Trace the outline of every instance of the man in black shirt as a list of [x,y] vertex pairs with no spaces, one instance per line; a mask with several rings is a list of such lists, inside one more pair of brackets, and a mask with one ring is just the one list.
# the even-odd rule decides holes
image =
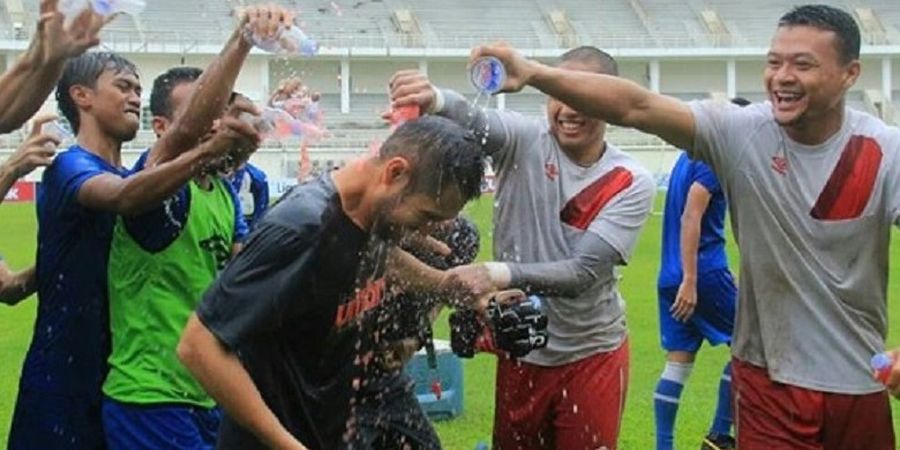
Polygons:
[[[217,443],[221,449],[333,449],[357,447],[351,405],[375,402],[410,402],[411,393],[389,398],[374,392],[366,379],[381,343],[378,331],[379,306],[389,286],[388,259],[402,267],[411,257],[396,250],[394,243],[408,231],[455,217],[466,201],[478,195],[483,172],[483,153],[473,137],[458,125],[439,117],[426,117],[404,124],[384,143],[379,156],[361,160],[293,189],[264,217],[242,251],[207,292],[196,314],[190,319],[178,348],[179,357],[227,413]],[[397,430],[403,441],[366,444],[386,448],[433,448],[438,445],[430,426],[425,430]],[[434,284],[440,276],[423,268],[403,286],[410,290]],[[412,409],[409,417],[423,414],[420,409]]]

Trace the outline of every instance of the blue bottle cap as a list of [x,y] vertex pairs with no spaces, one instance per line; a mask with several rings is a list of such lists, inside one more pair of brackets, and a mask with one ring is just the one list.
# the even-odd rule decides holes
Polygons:
[[872,357],[870,363],[872,368],[877,371],[889,368],[893,365],[893,358],[889,355],[885,353],[878,353]]
[[506,73],[505,68],[500,60],[494,57],[483,57],[475,60],[470,69],[469,75],[471,83],[480,92],[491,94],[499,92],[502,87],[506,77]]

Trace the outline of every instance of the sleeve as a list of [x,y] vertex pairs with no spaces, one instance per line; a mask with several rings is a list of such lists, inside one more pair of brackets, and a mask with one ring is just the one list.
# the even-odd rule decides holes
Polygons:
[[742,117],[750,117],[752,106],[742,108],[727,101],[715,100],[703,100],[689,103],[695,117],[695,134],[693,146],[685,150],[691,158],[705,162],[720,179],[729,178],[730,174],[739,163],[738,153],[741,149],[743,140],[752,133],[752,123],[742,119]]
[[260,224],[260,232],[252,235],[243,250],[230,262],[205,294],[197,310],[198,317],[222,343],[232,349],[237,349],[246,339],[262,332],[268,332],[281,326],[289,302],[296,302],[304,288],[302,282],[305,272],[312,269],[315,237],[311,234],[303,234],[279,224],[264,222]]
[[258,221],[269,207],[270,198],[269,193],[269,187],[266,174],[257,167],[255,171],[257,176],[253,178],[256,182],[256,188],[254,194],[255,198],[254,213],[254,222]]
[[249,227],[244,216],[241,203],[236,191],[228,179],[222,178],[221,180],[232,201],[234,213],[234,234],[232,238],[232,243],[240,243],[244,241],[249,233]]
[[76,203],[81,186],[87,181],[96,176],[107,174],[120,175],[111,171],[92,158],[82,152],[68,151],[58,155],[52,166],[52,170],[47,171],[51,177],[50,184],[58,187],[61,193],[62,207],[67,207]]
[[706,190],[712,194],[717,193],[721,191],[721,187],[717,178],[708,165],[700,161],[692,161],[692,183],[695,182],[703,186]]
[[560,295],[568,297],[575,297],[589,288],[605,273],[609,273],[612,267],[623,262],[620,253],[608,243],[595,234],[589,232],[583,234],[574,247],[575,255],[569,259],[549,262],[527,263],[506,263],[510,269],[511,285],[525,290],[531,293],[547,295]]
[[482,139],[483,147],[486,153],[493,158],[498,171],[511,166],[518,160],[520,150],[528,146],[522,144],[534,142],[541,129],[537,120],[511,111],[491,109],[481,109],[472,105],[460,94],[451,90],[443,89],[439,91],[444,98],[443,107],[436,113],[450,119],[468,129],[473,130],[477,137]]
[[165,249],[179,237],[187,221],[191,200],[189,187],[185,186],[158,206],[141,214],[134,216],[123,216],[125,227],[131,237],[145,250],[151,253],[156,253]]
[[651,176],[645,173],[637,173],[631,186],[624,190],[607,205],[588,226],[587,231],[594,233],[616,250],[620,255],[622,263],[627,263],[630,259],[640,231],[648,218],[651,211],[656,190],[656,186]]

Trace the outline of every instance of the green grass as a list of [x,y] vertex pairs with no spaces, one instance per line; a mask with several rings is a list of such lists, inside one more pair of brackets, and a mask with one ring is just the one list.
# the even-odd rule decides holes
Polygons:
[[[664,354],[659,347],[655,282],[658,269],[661,217],[653,215],[644,230],[632,261],[624,270],[621,288],[627,304],[631,351],[631,377],[619,447],[625,450],[654,448],[654,430],[651,394],[663,366]],[[435,424],[447,450],[468,450],[474,448],[478,441],[490,441],[493,418],[493,408],[495,361],[488,355],[480,355],[472,360],[465,360],[465,412],[457,419]],[[706,432],[714,412],[720,371],[728,356],[727,348],[704,348],[700,354],[683,396],[678,418],[676,449],[699,448],[699,441]],[[35,301],[29,301],[12,308],[0,306],[0,426],[0,448],[5,448],[7,436],[22,360],[30,338],[35,310]],[[35,247],[35,220],[32,205],[8,204],[0,206],[0,222],[5,233],[0,234],[0,250],[15,269],[33,262]],[[482,260],[489,258],[491,246],[490,222],[492,198],[487,197],[469,206],[468,212],[482,229]],[[890,317],[888,346],[900,346],[897,334],[900,329],[900,303],[889,301]],[[889,285],[889,300],[900,296],[900,281],[892,276]],[[447,338],[448,332],[445,318],[440,318],[435,333],[440,338]],[[899,402],[893,402],[895,430],[899,430],[900,416]],[[900,246],[894,243],[891,247],[891,261],[900,262]],[[732,245],[730,256],[734,263],[737,254]]]

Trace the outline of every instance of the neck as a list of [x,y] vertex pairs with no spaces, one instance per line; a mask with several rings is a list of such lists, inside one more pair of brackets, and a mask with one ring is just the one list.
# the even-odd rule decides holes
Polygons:
[[845,113],[844,102],[842,101],[818,120],[812,121],[802,121],[796,124],[784,126],[785,133],[795,142],[805,145],[818,145],[824,143],[840,130],[843,124],[844,117]]
[[77,135],[77,142],[80,147],[100,157],[115,167],[121,167],[121,141],[113,137],[103,133],[94,123],[86,122],[79,125],[79,131]]
[[375,167],[371,158],[353,160],[340,169],[333,171],[330,175],[340,197],[343,211],[358,227],[369,232],[373,224],[375,213],[374,203],[370,198],[371,193],[370,182],[375,176]]
[[590,146],[575,150],[570,150],[563,148],[563,150],[568,157],[579,166],[589,167],[600,160],[606,149],[606,144],[602,135],[599,140]]

